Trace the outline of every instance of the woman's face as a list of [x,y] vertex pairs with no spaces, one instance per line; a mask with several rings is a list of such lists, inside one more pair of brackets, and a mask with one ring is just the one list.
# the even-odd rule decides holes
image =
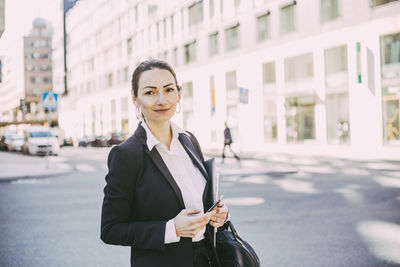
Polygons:
[[164,69],[156,68],[142,72],[138,82],[138,92],[137,97],[133,97],[136,106],[141,108],[141,110],[145,118],[147,123],[157,123],[169,121],[175,113],[177,103],[178,103],[181,97],[181,92],[178,91],[174,76],[169,71]]

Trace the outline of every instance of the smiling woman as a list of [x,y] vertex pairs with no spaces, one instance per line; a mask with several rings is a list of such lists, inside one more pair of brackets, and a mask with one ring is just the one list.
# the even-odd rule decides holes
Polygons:
[[171,122],[181,99],[181,90],[174,71],[167,62],[152,59],[142,62],[135,70],[132,76],[132,99],[136,107],[137,117],[143,117],[133,136],[111,150],[108,159],[108,169],[102,210],[101,239],[108,244],[131,246],[131,266],[161,267],[191,266],[200,267],[220,266],[216,259],[216,252],[213,246],[213,228],[226,227],[228,207],[222,202],[211,211],[206,212],[212,204],[211,179],[208,175],[204,166],[204,158],[195,136]]

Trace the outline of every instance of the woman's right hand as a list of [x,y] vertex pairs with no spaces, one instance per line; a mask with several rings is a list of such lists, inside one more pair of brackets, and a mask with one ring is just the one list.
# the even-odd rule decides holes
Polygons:
[[210,221],[211,217],[217,212],[215,210],[208,212],[204,214],[200,214],[192,216],[188,215],[199,213],[200,211],[196,209],[183,209],[175,218],[174,220],[176,235],[182,237],[187,237],[191,238],[195,237],[200,230],[204,228],[206,224]]

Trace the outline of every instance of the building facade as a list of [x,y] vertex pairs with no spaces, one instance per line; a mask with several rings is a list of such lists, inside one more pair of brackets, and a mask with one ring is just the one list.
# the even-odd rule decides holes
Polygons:
[[174,119],[182,126],[196,133],[205,148],[218,148],[222,145],[224,121],[231,127],[235,144],[242,151],[262,151],[273,145],[287,146],[300,144],[321,146],[336,145],[355,147],[399,146],[400,48],[400,1],[366,0],[345,1],[341,0],[253,0],[153,1],[100,1],[89,0],[79,2],[67,15],[68,86],[70,94],[65,100],[64,112],[68,115],[59,123],[76,130],[74,136],[107,134],[112,131],[133,131],[137,123],[130,95],[130,77],[135,65],[149,57],[164,59],[174,65],[183,88],[182,112]]

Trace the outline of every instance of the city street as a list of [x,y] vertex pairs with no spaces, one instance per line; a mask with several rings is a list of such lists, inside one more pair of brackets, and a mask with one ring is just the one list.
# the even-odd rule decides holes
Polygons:
[[[223,166],[217,158],[218,168],[221,173],[220,191],[229,207],[232,221],[240,235],[252,245],[260,257],[261,266],[309,267],[320,266],[361,266],[366,267],[389,266],[400,266],[400,162],[374,160],[366,161],[313,156],[271,155],[264,161],[245,159],[240,165],[233,159],[227,159]],[[59,156],[51,159],[50,164],[70,165],[71,172],[52,176],[0,181],[0,266],[129,266],[130,248],[105,245],[100,239],[100,217],[105,175],[107,171],[106,160],[109,148],[81,148],[63,147]],[[5,158],[14,153],[0,152],[0,158]],[[23,156],[20,162],[14,162],[24,169]]]

